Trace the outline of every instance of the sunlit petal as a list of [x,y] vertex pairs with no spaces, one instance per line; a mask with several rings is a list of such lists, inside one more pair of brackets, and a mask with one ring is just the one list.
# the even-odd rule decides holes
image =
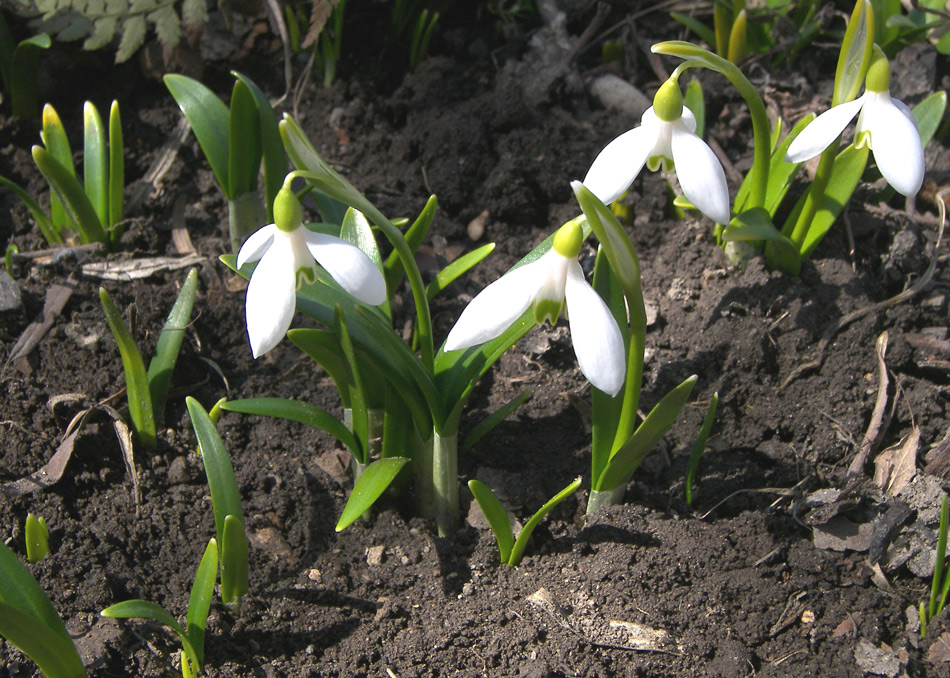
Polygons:
[[254,271],[247,289],[246,300],[246,322],[252,353],[255,358],[265,354],[277,345],[289,329],[295,308],[295,273],[292,254],[288,242],[277,237]]
[[681,121],[688,131],[695,134],[697,125],[695,116],[689,107],[684,106],[682,112]]
[[915,123],[911,122],[889,96],[884,94],[871,105],[865,108],[864,127],[870,134],[872,151],[879,170],[890,185],[904,196],[913,196],[918,192],[922,184],[925,172],[924,153],[920,137]]
[[445,351],[459,350],[480,344],[499,336],[527,310],[545,279],[551,263],[551,256],[559,256],[552,250],[537,260],[508,273],[486,287],[467,305],[457,322],[450,332],[444,346]]
[[278,229],[275,224],[270,224],[260,228],[247,238],[239,251],[236,263],[237,268],[240,269],[244,264],[259,260],[270,245]]
[[583,182],[586,187],[605,204],[609,204],[619,198],[627,189],[638,175],[652,152],[657,140],[657,127],[653,125],[642,125],[620,135],[608,144],[594,160]]
[[820,115],[803,129],[790,145],[786,154],[786,161],[795,163],[807,160],[817,155],[826,149],[842,132],[852,119],[857,115],[864,103],[866,94],[853,101],[837,105]]
[[675,170],[685,196],[699,210],[717,223],[728,224],[730,217],[730,204],[728,188],[724,171],[716,155],[707,144],[694,134],[687,131],[684,125],[674,123],[672,141],[672,150]]
[[309,251],[317,261],[341,287],[358,300],[371,305],[379,305],[386,301],[386,287],[384,278],[367,254],[354,245],[337,237],[305,230],[304,235]]
[[615,320],[603,300],[585,280],[580,265],[573,260],[568,267],[566,290],[567,309],[573,345],[580,369],[593,386],[614,397],[622,388],[625,378],[625,355],[623,339]]

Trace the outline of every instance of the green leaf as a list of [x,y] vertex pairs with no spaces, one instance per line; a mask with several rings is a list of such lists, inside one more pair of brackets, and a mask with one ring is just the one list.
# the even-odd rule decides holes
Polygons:
[[[32,154],[37,167],[60,199],[60,206],[64,209],[83,243],[87,244],[97,242],[102,243],[108,247],[110,242],[94,209],[82,186],[73,174],[49,152],[41,146],[35,145],[32,149]],[[54,226],[57,220],[53,219]]]
[[472,429],[463,441],[462,448],[463,453],[469,450],[483,437],[497,426],[509,416],[531,396],[531,390],[527,389],[487,416],[474,427]]
[[[75,177],[75,170],[72,159],[72,153],[64,127],[58,114],[52,105],[46,104],[43,109],[42,118],[41,140],[52,157],[61,164],[65,171]],[[68,225],[66,212],[60,196],[53,192],[50,197],[50,217],[56,229],[60,230]]]
[[349,526],[368,510],[389,486],[410,459],[403,457],[389,457],[377,460],[367,466],[360,477],[356,482],[335,529],[338,533]]
[[489,487],[477,479],[473,479],[468,482],[469,488],[495,536],[499,550],[500,560],[503,564],[509,564],[509,559],[515,542],[510,519],[506,510],[497,497]]
[[350,408],[350,391],[352,387],[348,366],[338,339],[334,333],[327,330],[304,328],[296,328],[288,331],[287,338],[297,347],[323,368],[332,379],[340,397],[344,408]]
[[923,146],[926,147],[935,134],[943,118],[947,105],[947,93],[943,91],[936,91],[912,108]]
[[148,449],[156,448],[156,426],[148,379],[141,353],[136,345],[127,325],[105,289],[100,287],[99,295],[106,319],[119,350],[125,376],[130,420],[140,442]]
[[702,454],[705,448],[715,417],[719,401],[718,392],[714,392],[711,398],[709,407],[692,450],[684,480],[684,494],[687,505],[692,505],[692,488]]
[[696,121],[696,128],[695,133],[699,138],[704,138],[705,122],[705,104],[702,86],[698,79],[692,78],[686,88],[684,96],[684,106],[690,109],[694,116]]
[[517,566],[522,559],[524,550],[531,535],[537,526],[549,512],[565,499],[574,493],[580,486],[582,478],[578,476],[575,480],[553,497],[540,508],[524,526],[518,536],[512,548],[508,561],[508,565]]
[[[423,209],[405,234],[405,240],[412,252],[416,252],[427,234],[434,220],[438,207],[438,203],[435,195],[431,195]],[[384,275],[390,297],[394,293],[401,281],[405,271],[402,262],[395,251],[387,259],[384,266]]]
[[[190,661],[195,668],[201,665],[198,660],[198,656],[186,632],[175,618],[162,607],[152,602],[138,599],[134,599],[117,603],[101,611],[101,616],[117,619],[140,619],[158,622],[172,630],[178,637],[182,645],[183,655],[183,662]],[[186,670],[183,665],[183,675],[193,675],[185,674]]]
[[[232,516],[240,522],[243,530],[243,516],[240,494],[232,466],[223,442],[208,414],[197,400],[189,396],[185,402],[195,431],[209,486],[214,514],[216,532],[220,550],[219,556],[223,564],[225,562],[226,518]],[[241,595],[247,591],[247,582],[239,579],[242,574],[246,577],[247,571],[246,565],[243,569],[239,567],[222,568],[221,577],[222,600],[227,605],[239,605]]]
[[453,282],[474,267],[488,256],[495,247],[495,243],[489,243],[461,256],[438,273],[435,279],[426,288],[427,299],[430,303],[437,294],[441,292]]
[[361,375],[361,371],[343,313],[341,306],[337,305],[334,312],[333,328],[338,339],[349,370],[351,388],[350,393],[351,423],[353,432],[360,444],[362,456],[356,458],[359,463],[365,465],[369,461],[367,457],[369,446],[369,415],[365,387]]
[[62,243],[63,239],[59,231],[32,196],[17,184],[1,176],[0,177],[0,186],[4,186],[13,191],[20,200],[27,208],[44,238],[50,245],[55,244]]
[[702,40],[710,45],[716,45],[716,36],[714,31],[700,21],[689,15],[679,12],[674,11],[669,13],[670,18],[691,30]]
[[222,403],[221,409],[232,412],[280,418],[306,424],[324,431],[335,437],[343,444],[359,459],[362,455],[360,445],[351,431],[345,427],[340,420],[324,410],[307,403],[281,398],[253,398]]
[[4,85],[10,94],[12,112],[14,116],[24,119],[36,118],[38,112],[37,81],[40,50],[50,49],[51,41],[49,35],[42,33],[20,42],[14,50],[10,59],[9,73],[3,73]]
[[233,87],[230,105],[228,129],[228,159],[229,195],[233,201],[244,193],[256,193],[262,155],[260,124],[255,99],[244,81],[238,79]]
[[870,64],[875,29],[873,9],[869,0],[857,0],[849,21],[842,43],[836,69],[832,103],[832,107],[855,99],[863,84],[865,75]]
[[592,489],[603,492],[627,484],[638,466],[677,419],[698,379],[694,374],[672,390],[660,400],[626,443],[613,453],[601,475],[592,481]]
[[359,211],[349,206],[346,211],[341,225],[339,237],[356,246],[369,256],[378,269],[382,272],[383,268],[383,262],[371,227],[365,216]]
[[188,121],[204,153],[221,189],[229,201],[237,197],[230,193],[229,168],[229,112],[227,107],[209,88],[186,76],[175,74],[166,74],[162,80]]
[[736,215],[722,233],[722,239],[727,242],[732,241],[747,241],[770,240],[787,243],[789,246],[793,246],[790,240],[779,232],[772,223],[770,216],[767,210],[763,208],[753,208]]
[[87,675],[78,653],[61,619],[43,590],[30,572],[4,543],[0,542],[0,636],[21,650],[37,663],[48,678],[76,678]]
[[86,194],[95,211],[100,223],[107,224],[109,215],[109,204],[108,185],[109,181],[108,166],[108,142],[104,126],[98,110],[92,102],[86,101],[83,108],[84,130],[83,170],[84,188]]
[[736,65],[748,52],[747,41],[747,15],[744,9],[736,14],[729,33],[728,52],[727,59]]
[[249,543],[243,521],[239,516],[229,514],[225,517],[221,548],[221,596],[224,604],[230,606],[235,614],[239,614],[241,602],[249,589]]
[[155,420],[158,424],[164,420],[164,410],[168,391],[185,332],[190,321],[197,288],[197,269],[191,269],[188,274],[184,283],[168,316],[157,343],[154,355],[149,365],[147,376]]
[[204,644],[206,624],[214,592],[215,585],[218,573],[218,547],[215,539],[211,537],[197,569],[191,591],[186,618],[186,634],[193,647],[197,661],[196,669],[200,670],[204,662]]
[[45,557],[49,552],[49,546],[48,542],[49,532],[44,518],[38,517],[29,512],[25,524],[25,542],[28,562],[35,563]]
[[108,198],[108,215],[104,222],[111,232],[113,246],[118,245],[118,238],[121,234],[117,228],[117,224],[123,220],[124,214],[123,208],[125,183],[124,162],[124,145],[119,104],[114,100],[110,108],[109,125],[109,175]]
[[243,82],[253,96],[256,105],[259,123],[263,165],[265,200],[268,221],[273,223],[273,203],[276,195],[282,185],[288,170],[287,158],[279,132],[276,114],[268,98],[250,78],[236,71],[232,71],[233,76]]

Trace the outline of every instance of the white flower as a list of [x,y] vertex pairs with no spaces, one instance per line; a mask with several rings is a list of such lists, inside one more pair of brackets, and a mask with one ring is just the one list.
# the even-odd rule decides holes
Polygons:
[[682,189],[687,199],[704,214],[718,223],[727,224],[730,219],[730,199],[725,174],[720,162],[707,144],[695,134],[696,122],[693,113],[682,104],[682,96],[677,83],[671,80],[660,87],[654,100],[654,106],[643,113],[640,126],[624,133],[609,143],[595,159],[582,183],[605,204],[615,201],[626,191],[646,164],[651,171],[675,169]]
[[[337,237],[313,232],[303,226],[299,217],[299,204],[292,192],[287,189],[297,206],[288,207],[293,213],[288,224],[297,224],[287,231],[276,224],[264,226],[249,237],[240,249],[236,263],[238,268],[249,262],[260,261],[251,276],[246,295],[246,323],[253,356],[257,358],[274,348],[283,338],[290,326],[295,308],[296,292],[305,281],[315,282],[318,262],[344,290],[360,301],[370,305],[379,305],[387,299],[384,278],[368,255],[354,245]],[[275,199],[275,220],[282,224],[282,214]],[[282,189],[277,198],[289,199]]]
[[555,322],[566,302],[567,312],[575,353],[581,371],[594,386],[613,397],[620,391],[625,379],[625,354],[623,338],[613,316],[603,300],[587,282],[576,258],[583,239],[579,226],[570,221],[556,234],[553,248],[538,259],[511,271],[482,290],[467,306],[446,340],[443,350],[450,351],[468,348],[488,341],[500,335],[533,304],[536,320]]
[[900,100],[892,99],[888,91],[875,91],[867,90],[864,95],[852,101],[835,106],[816,118],[794,139],[786,154],[786,161],[796,163],[807,160],[821,153],[839,136],[854,117],[858,116],[854,140],[857,147],[868,146],[872,151],[879,170],[888,183],[897,191],[906,196],[914,196],[921,187],[925,171],[923,147],[912,112]]

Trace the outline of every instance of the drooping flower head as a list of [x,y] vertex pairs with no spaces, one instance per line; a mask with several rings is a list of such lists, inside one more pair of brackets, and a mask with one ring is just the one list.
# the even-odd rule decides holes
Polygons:
[[368,255],[351,243],[334,236],[313,232],[304,226],[302,206],[290,186],[293,175],[287,177],[274,202],[274,224],[266,225],[250,236],[240,249],[236,262],[238,268],[249,262],[260,261],[251,276],[246,295],[246,323],[253,356],[257,359],[277,345],[290,327],[296,303],[296,291],[305,283],[312,284],[316,279],[318,262],[344,290],[363,303],[375,306],[386,301],[386,286],[382,275]]
[[615,201],[627,190],[645,165],[652,171],[662,168],[666,171],[675,170],[686,198],[704,214],[718,223],[725,224],[730,221],[730,204],[728,188],[724,170],[710,147],[695,134],[696,122],[694,115],[683,103],[683,98],[677,81],[672,77],[660,87],[654,98],[654,105],[644,112],[640,126],[624,133],[609,143],[594,160],[583,182],[588,189],[605,204]]
[[470,302],[449,334],[444,346],[445,351],[461,350],[486,342],[500,335],[518,319],[529,307],[533,307],[536,323],[547,321],[554,324],[566,307],[575,354],[582,372],[592,385],[614,397],[620,391],[625,379],[625,360],[623,339],[616,321],[603,300],[586,281],[577,259],[584,239],[580,225],[574,220],[561,227],[555,235],[551,249],[536,260],[514,269],[486,287]]
[[871,64],[865,77],[865,93],[859,98],[833,107],[813,120],[790,144],[786,156],[788,162],[803,162],[821,153],[836,140],[851,121],[858,116],[853,143],[859,148],[866,146],[871,149],[878,168],[885,179],[895,190],[906,196],[914,196],[921,187],[925,171],[923,147],[913,114],[906,105],[890,96],[889,89],[891,72],[889,62],[879,47],[875,46]]

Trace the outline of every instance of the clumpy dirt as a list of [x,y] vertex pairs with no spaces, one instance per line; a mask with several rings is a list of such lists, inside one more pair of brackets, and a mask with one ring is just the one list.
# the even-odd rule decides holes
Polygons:
[[[691,373],[699,376],[692,405],[631,482],[624,504],[584,520],[585,491],[563,502],[538,529],[519,568],[500,567],[491,533],[467,524],[451,539],[438,539],[402,497],[387,497],[370,519],[333,532],[348,491],[331,438],[298,424],[225,414],[219,426],[236,470],[251,538],[251,590],[239,615],[213,606],[206,643],[208,676],[779,676],[948,676],[941,617],[921,640],[912,609],[925,597],[950,430],[946,245],[933,253],[938,230],[933,195],[948,182],[946,141],[928,149],[928,183],[910,217],[899,200],[879,204],[879,183],[862,190],[798,278],[767,270],[758,258],[737,271],[714,245],[707,220],[669,218],[665,176],[646,173],[630,190],[629,231],[639,251],[649,315],[644,409]],[[89,274],[88,263],[184,255],[184,232],[200,257],[198,296],[155,452],[135,448],[140,498],[137,502],[109,418],[96,412],[85,421],[62,479],[45,491],[1,498],[4,540],[22,557],[25,514],[41,514],[50,525],[52,554],[30,568],[68,624],[94,676],[173,676],[177,641],[154,625],[101,619],[98,611],[127,597],[152,599],[182,618],[193,574],[213,527],[210,499],[182,398],[191,394],[209,408],[219,397],[284,396],[339,411],[330,380],[286,342],[257,362],[250,357],[243,322],[243,283],[216,260],[226,249],[224,200],[193,138],[187,139],[158,188],[134,210],[119,253],[78,252],[17,258],[14,283],[22,299],[1,314],[0,482],[9,483],[45,465],[77,411],[104,401],[121,408],[124,376],[96,294],[103,284],[127,315],[148,357],[187,268],[129,281],[102,281]],[[490,260],[452,287],[434,306],[435,331],[443,338],[466,301],[577,210],[567,182],[582,175],[601,146],[637,121],[606,111],[582,86],[603,69],[589,48],[539,95],[521,79],[537,25],[497,24],[491,16],[448,2],[430,57],[408,74],[396,49],[373,40],[385,6],[356,8],[338,78],[330,89],[307,87],[296,113],[318,149],[389,216],[414,216],[433,192],[441,202],[431,239],[420,251],[425,272],[486,241],[499,245]],[[472,397],[462,433],[526,387],[533,398],[459,461],[462,481],[479,476],[505,492],[522,519],[579,474],[589,486],[588,386],[577,369],[566,326],[536,328],[498,363]],[[180,115],[162,86],[135,63],[112,67],[107,56],[65,50],[50,61],[46,92],[70,130],[78,130],[80,102],[91,96],[102,109],[116,96],[123,106],[131,193],[175,130]],[[886,497],[871,480],[873,463],[853,482],[845,477],[872,418],[880,381],[876,344],[885,331],[891,404],[875,446],[888,449],[917,432],[916,476],[898,498]],[[802,77],[759,61],[748,71],[786,119],[826,103],[830,82],[815,65],[834,61],[832,49],[818,45]],[[624,23],[632,8],[617,2],[606,24],[628,49],[628,64],[615,72],[651,95],[659,82],[637,42],[681,37],[664,13]],[[709,133],[736,167],[749,166],[751,135],[741,101],[705,74]],[[226,98],[231,67],[246,72],[272,96],[280,95],[281,56],[265,34],[244,58],[204,64],[203,80]],[[27,155],[37,127],[0,117],[0,172],[41,194],[43,183]],[[686,459],[712,393],[722,398],[714,432],[702,461],[693,507],[682,500]],[[43,249],[24,208],[3,192],[0,234],[26,254]],[[57,284],[72,292],[31,352],[15,358],[13,347]],[[946,69],[924,58],[899,63],[923,84],[900,94],[913,104],[935,87],[947,88]],[[33,665],[1,641],[2,676],[32,676]],[[570,35],[580,35],[592,16],[577,8],[566,25]],[[892,531],[881,517],[902,504],[911,510]],[[915,295],[883,304],[916,283]],[[471,238],[469,226],[477,217],[485,231]]]

